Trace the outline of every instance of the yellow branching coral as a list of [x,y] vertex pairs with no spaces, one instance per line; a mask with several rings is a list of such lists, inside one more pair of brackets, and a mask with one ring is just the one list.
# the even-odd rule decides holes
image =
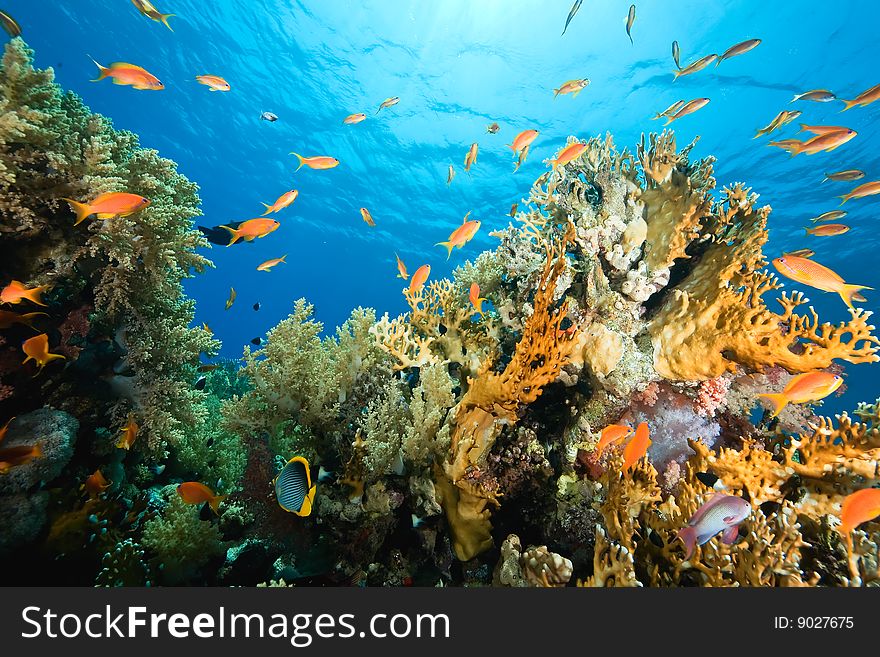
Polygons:
[[677,380],[706,380],[735,369],[737,363],[752,368],[779,365],[791,372],[801,372],[827,367],[837,358],[856,363],[875,361],[878,342],[866,320],[871,313],[853,309],[851,322],[836,327],[819,323],[815,313],[809,318],[797,315],[792,311],[804,301],[802,295],[782,296],[783,314],[772,313],[763,303],[761,296],[782,286],[775,277],[758,270],[766,264],[760,249],[766,241],[766,220],[770,208],[754,209],[755,198],[741,184],[724,190],[722,201],[707,220],[705,235],[711,242],[685,279],[670,291],[648,326],[654,348],[654,367],[662,377]]

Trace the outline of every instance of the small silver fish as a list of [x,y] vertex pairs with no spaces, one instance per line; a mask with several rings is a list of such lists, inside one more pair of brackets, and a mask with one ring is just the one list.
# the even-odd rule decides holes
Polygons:
[[723,60],[743,54],[757,47],[761,43],[761,39],[750,39],[737,44],[729,48],[719,57],[715,63],[716,68]]
[[676,65],[679,70],[681,69],[680,62],[680,48],[677,40],[672,42],[672,55]]
[[451,184],[455,176],[455,171],[454,166],[450,164],[448,168],[447,183],[447,185]]
[[822,182],[829,181],[844,181],[849,182],[861,179],[865,176],[865,172],[858,169],[850,169],[832,173],[826,173]]
[[564,29],[561,35],[563,37],[571,21],[576,14],[580,8],[583,0],[576,0],[572,6],[565,23]]
[[629,9],[627,18],[626,23],[626,32],[631,41],[631,45],[635,45],[634,44],[631,33],[631,29],[634,23],[636,16],[636,8],[635,4],[632,4]]
[[817,102],[829,102],[837,99],[835,94],[828,90],[820,89],[818,90],[812,90],[795,96],[790,102],[794,102],[800,100],[805,100]]
[[678,532],[677,536],[684,544],[686,552],[686,559],[691,559],[698,545],[703,545],[716,535],[722,532],[722,542],[729,545],[737,540],[739,524],[749,516],[752,510],[750,505],[747,501],[740,497],[717,492],[712,498],[700,507],[689,521],[687,526]]
[[278,120],[278,116],[271,112],[262,112],[260,118],[262,120],[270,122],[274,122]]
[[837,210],[833,210],[824,213],[818,216],[811,219],[812,223],[825,222],[832,221],[840,219],[847,215],[847,211]]

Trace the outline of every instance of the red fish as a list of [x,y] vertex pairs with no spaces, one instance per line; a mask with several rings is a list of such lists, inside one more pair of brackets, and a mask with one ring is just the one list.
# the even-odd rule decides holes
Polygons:
[[822,371],[816,371],[800,374],[792,378],[781,393],[770,393],[760,394],[759,397],[767,400],[773,404],[774,410],[772,417],[776,417],[789,403],[803,403],[821,400],[836,391],[843,383],[842,377],[833,373]]
[[616,425],[612,424],[605,427],[600,434],[600,439],[596,447],[596,457],[599,457],[607,446],[619,443],[633,434],[633,429],[625,425]]
[[121,62],[112,63],[110,67],[105,67],[101,65],[96,61],[92,60],[99,69],[99,77],[91,82],[98,82],[108,77],[112,79],[114,84],[119,85],[131,86],[137,90],[161,90],[165,87],[158,78],[151,74],[141,67],[132,64]]
[[250,242],[257,238],[262,238],[274,231],[280,226],[279,222],[271,219],[258,218],[244,221],[236,230],[225,225],[219,227],[229,231],[231,239],[227,247],[233,245],[240,239]]
[[647,424],[643,422],[639,424],[636,429],[634,437],[629,441],[623,451],[624,462],[622,470],[626,471],[636,464],[642,458],[646,456],[648,449],[652,443],[649,434],[649,429]]

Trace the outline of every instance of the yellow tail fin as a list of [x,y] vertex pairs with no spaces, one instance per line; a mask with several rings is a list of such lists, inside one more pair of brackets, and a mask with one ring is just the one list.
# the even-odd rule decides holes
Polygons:
[[265,216],[269,214],[273,211],[271,205],[260,202],[266,209],[262,216]]
[[774,411],[771,417],[773,418],[777,417],[784,408],[788,405],[789,401],[788,397],[783,393],[766,393],[758,395],[772,403],[774,407]]
[[846,111],[859,104],[859,102],[855,100],[849,100],[839,99],[845,104],[844,108],[840,111],[842,112]]
[[169,17],[174,17],[177,15],[173,14],[169,13],[170,14],[160,14],[160,19],[163,24],[170,30],[173,32],[174,30],[173,29],[168,22]]
[[70,204],[71,208],[76,214],[76,220],[74,225],[78,225],[93,213],[92,213],[90,205],[78,202],[68,198],[61,198]]
[[451,242],[439,242],[441,243],[436,243],[435,246],[439,245],[444,246],[447,250],[448,251],[447,260],[451,257],[451,252],[454,247]]
[[238,241],[241,237],[239,231],[224,225],[219,227],[225,229],[230,233],[231,240],[227,246],[228,247],[232,245]]
[[110,72],[109,68],[105,67],[100,64],[90,56],[89,57],[98,68],[100,73],[98,78],[90,81],[94,82],[98,82],[104,79],[109,76]]
[[289,153],[297,157],[299,161],[299,165],[296,170],[297,172],[304,164],[304,158],[300,155],[294,152]]
[[853,302],[854,297],[858,297],[865,298],[857,294],[859,290],[867,289],[870,290],[874,288],[861,285],[854,285],[844,284],[838,292],[841,297],[849,308],[853,309]]
[[[29,290],[22,295],[35,304],[46,307],[44,306],[48,305],[42,302],[41,294],[48,289],[48,286],[40,286]],[[44,315],[47,313],[31,313],[31,314],[19,316],[22,319],[28,317],[39,315]]]
[[219,515],[219,506],[222,501],[226,499],[227,495],[219,495],[211,498],[209,502],[209,506],[216,515]]

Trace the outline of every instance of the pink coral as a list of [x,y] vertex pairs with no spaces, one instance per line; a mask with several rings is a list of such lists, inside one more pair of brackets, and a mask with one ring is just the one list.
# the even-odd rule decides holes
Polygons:
[[659,384],[655,381],[651,381],[644,390],[633,395],[633,402],[642,404],[648,407],[653,407],[656,403],[658,399],[660,389]]
[[723,406],[731,383],[730,379],[723,376],[720,376],[715,378],[706,380],[700,383],[694,402],[694,410],[700,415],[707,417],[713,417],[718,409]]

